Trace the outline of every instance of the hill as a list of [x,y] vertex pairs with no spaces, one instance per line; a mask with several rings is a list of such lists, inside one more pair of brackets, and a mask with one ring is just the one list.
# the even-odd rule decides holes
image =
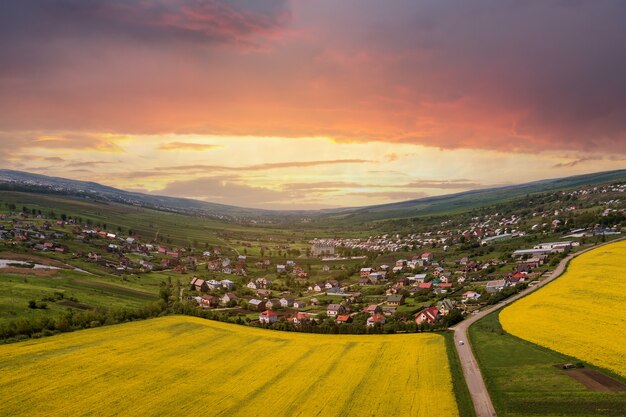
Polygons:
[[81,181],[10,170],[0,170],[0,191],[18,191],[72,196],[100,202],[112,202],[184,214],[210,217],[227,220],[273,219],[285,214],[281,212],[257,209],[250,209],[228,205],[189,199],[155,195],[127,191],[93,182]]
[[431,215],[451,214],[489,205],[506,202],[518,198],[539,193],[566,190],[578,187],[626,181],[626,170],[618,170],[553,179],[549,179],[522,184],[502,187],[476,190],[440,196],[430,197],[394,203],[357,208],[341,209],[326,212],[323,218],[326,222],[335,220],[344,222],[348,224]]
[[465,212],[471,209],[506,202],[529,195],[547,192],[565,190],[579,187],[626,181],[626,170],[609,171],[554,179],[549,179],[516,185],[470,191],[373,206],[303,211],[304,210],[280,211],[245,208],[190,199],[153,195],[126,191],[92,182],[79,181],[12,170],[0,170],[0,190],[61,195],[80,198],[98,202],[110,202],[187,215],[213,218],[230,222],[292,224],[312,223],[316,227],[334,227],[338,225],[348,226],[394,219],[398,219]]

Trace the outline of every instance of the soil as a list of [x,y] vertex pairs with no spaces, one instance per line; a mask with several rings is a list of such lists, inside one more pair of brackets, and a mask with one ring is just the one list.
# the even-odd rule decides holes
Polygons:
[[599,392],[615,392],[626,391],[626,385],[592,369],[583,368],[581,369],[570,369],[565,371],[568,375],[584,385],[588,390]]

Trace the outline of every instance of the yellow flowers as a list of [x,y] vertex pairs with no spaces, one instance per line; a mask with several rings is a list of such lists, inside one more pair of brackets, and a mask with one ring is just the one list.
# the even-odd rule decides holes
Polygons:
[[458,412],[453,392],[444,338],[437,334],[372,336],[349,336],[286,333],[226,324],[187,317],[167,317],[88,330],[0,347],[0,415],[120,415],[150,416],[179,415],[229,416],[457,416]]
[[571,262],[565,274],[543,288],[505,308],[500,315],[500,320],[504,329],[511,334],[595,365],[609,369],[626,377],[626,241],[621,241],[594,250],[579,256]]

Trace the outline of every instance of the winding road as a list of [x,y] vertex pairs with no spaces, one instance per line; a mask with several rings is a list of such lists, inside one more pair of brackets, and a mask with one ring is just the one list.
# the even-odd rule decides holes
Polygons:
[[473,402],[477,417],[493,417],[497,416],[496,412],[487,389],[478,364],[471,348],[470,342],[467,331],[472,324],[489,314],[517,300],[542,287],[560,276],[565,270],[569,262],[575,257],[586,252],[608,244],[626,239],[623,237],[614,240],[590,247],[578,252],[566,256],[550,274],[547,278],[541,281],[537,284],[524,290],[519,293],[483,310],[452,327],[450,329],[454,331],[454,338],[455,344],[461,363],[465,379]]

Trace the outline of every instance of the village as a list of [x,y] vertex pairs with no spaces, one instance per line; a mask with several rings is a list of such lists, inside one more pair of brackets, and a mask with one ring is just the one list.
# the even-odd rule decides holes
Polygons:
[[[173,288],[172,297],[178,302],[196,306],[200,315],[205,311],[224,319],[252,325],[288,330],[342,332],[394,332],[427,330],[446,327],[537,282],[569,252],[586,242],[609,238],[620,233],[619,222],[609,225],[604,219],[624,217],[619,198],[603,201],[594,227],[572,228],[565,215],[578,211],[570,196],[605,193],[602,187],[560,195],[560,208],[512,213],[488,213],[463,220],[444,220],[430,226],[428,231],[363,238],[324,238],[301,242],[260,242],[260,251],[238,241],[225,241],[225,245],[175,245],[142,236],[130,230],[115,229],[76,217],[11,205],[0,216],[0,245],[7,251],[30,253],[58,260],[92,274],[105,274],[116,285],[140,286],[155,293],[165,282]],[[610,192],[624,192],[624,186],[612,186]]]

